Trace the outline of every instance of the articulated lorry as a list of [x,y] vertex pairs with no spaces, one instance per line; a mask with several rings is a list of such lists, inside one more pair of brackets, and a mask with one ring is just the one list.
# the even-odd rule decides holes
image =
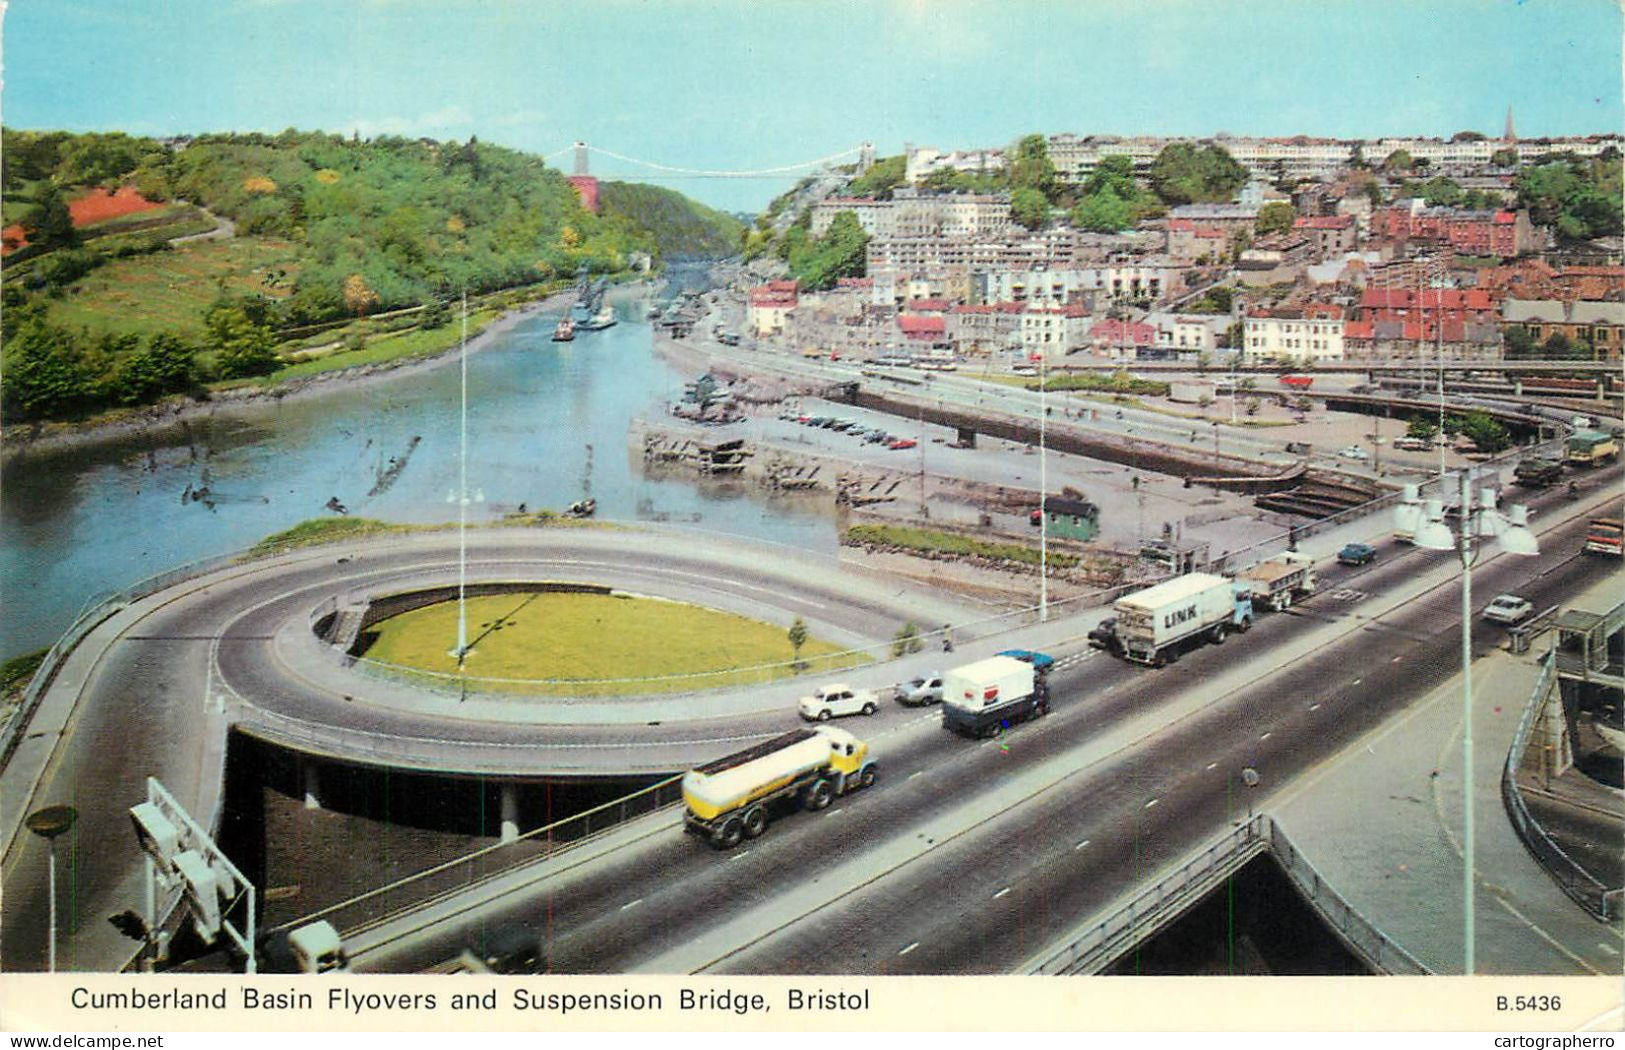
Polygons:
[[1157,667],[1176,660],[1184,650],[1205,641],[1220,645],[1229,633],[1249,631],[1253,617],[1250,584],[1211,574],[1189,573],[1119,599],[1114,608],[1115,626],[1105,648],[1131,661]]
[[1246,569],[1237,575],[1236,580],[1249,586],[1253,609],[1286,610],[1297,600],[1311,596],[1315,593],[1317,581],[1312,558],[1295,552],[1285,552],[1275,557]]
[[1046,715],[1049,703],[1047,672],[1052,660],[1039,660],[1040,654],[1033,654],[1033,659],[1025,660],[1004,654],[949,670],[943,680],[942,723],[944,729],[975,737],[986,737],[1017,723]]
[[843,730],[826,727],[795,730],[686,772],[682,780],[686,832],[702,834],[719,850],[732,848],[745,838],[756,838],[764,832],[772,816],[796,807],[817,811],[827,807],[835,797],[872,785],[876,777],[876,765],[870,760],[868,745]]
[[1613,434],[1595,430],[1576,430],[1566,440],[1565,460],[1570,465],[1586,467],[1593,467],[1616,458],[1619,453],[1618,441]]
[[1625,556],[1625,521],[1619,518],[1595,518],[1590,521],[1583,549],[1583,553],[1618,557]]

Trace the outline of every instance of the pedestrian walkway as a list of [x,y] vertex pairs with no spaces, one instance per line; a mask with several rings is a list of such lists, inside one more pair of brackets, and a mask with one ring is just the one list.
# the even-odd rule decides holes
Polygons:
[[[1462,683],[1459,675],[1418,703],[1402,718],[1390,721],[1305,777],[1296,788],[1266,806],[1292,843],[1355,910],[1436,973],[1461,974],[1464,962],[1462,747]],[[1623,964],[1620,932],[1595,920],[1562,892],[1517,836],[1501,801],[1500,777],[1516,728],[1534,688],[1545,647],[1540,644],[1521,657],[1500,650],[1473,665],[1473,756],[1476,972],[1483,974],[1620,974]],[[1618,600],[1612,580],[1573,600],[1572,605],[1591,608]]]

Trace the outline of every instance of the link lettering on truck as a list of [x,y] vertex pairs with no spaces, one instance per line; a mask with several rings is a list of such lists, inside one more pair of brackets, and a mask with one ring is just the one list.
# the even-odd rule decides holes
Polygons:
[[1197,617],[1197,606],[1193,604],[1185,608],[1169,612],[1164,618],[1164,626],[1169,628]]

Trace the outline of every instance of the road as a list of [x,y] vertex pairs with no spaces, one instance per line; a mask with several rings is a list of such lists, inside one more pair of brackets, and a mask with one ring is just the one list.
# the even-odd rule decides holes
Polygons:
[[[1447,555],[1387,549],[1376,564],[1361,569],[1327,568],[1320,596],[1288,613],[1265,617],[1247,636],[1191,654],[1172,667],[1150,672],[1095,654],[1055,673],[1053,715],[980,745],[944,734],[929,715],[873,729],[882,782],[821,814],[788,816],[751,847],[722,856],[679,832],[674,814],[626,848],[563,871],[524,900],[505,900],[464,914],[462,926],[395,944],[364,961],[367,969],[416,970],[437,962],[477,930],[524,922],[543,929],[554,969],[565,972],[1008,973],[1114,899],[1229,825],[1249,805],[1238,774],[1249,765],[1265,778],[1253,803],[1264,809],[1275,792],[1446,679],[1459,667],[1458,572]],[[1617,571],[1610,563],[1576,556],[1583,520],[1552,528],[1537,559],[1495,558],[1474,573],[1481,605],[1500,590],[1516,590],[1544,607]],[[1503,630],[1486,626],[1476,633],[1480,653],[1503,641]]]

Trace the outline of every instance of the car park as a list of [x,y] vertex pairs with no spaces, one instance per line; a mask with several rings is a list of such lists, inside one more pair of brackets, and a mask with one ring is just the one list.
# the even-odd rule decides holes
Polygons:
[[1337,559],[1340,564],[1355,566],[1364,565],[1374,560],[1377,552],[1373,546],[1364,543],[1352,542],[1343,547],[1337,555]]
[[1359,446],[1348,446],[1338,450],[1337,455],[1342,458],[1364,461],[1368,458],[1368,454],[1365,449]]
[[1528,600],[1513,594],[1501,594],[1492,600],[1483,612],[1483,617],[1487,620],[1505,625],[1514,625],[1529,617],[1533,612],[1533,606]]
[[888,448],[894,450],[901,450],[910,449],[916,447],[917,443],[914,439],[900,438],[895,438],[886,443]]
[[940,703],[943,697],[943,675],[939,671],[926,675],[918,676],[899,686],[897,690],[897,702],[910,706],[921,706]]

